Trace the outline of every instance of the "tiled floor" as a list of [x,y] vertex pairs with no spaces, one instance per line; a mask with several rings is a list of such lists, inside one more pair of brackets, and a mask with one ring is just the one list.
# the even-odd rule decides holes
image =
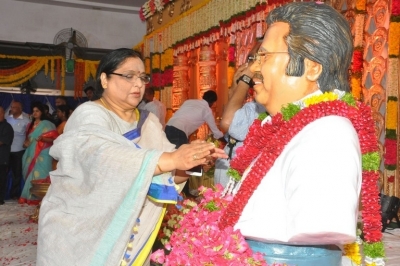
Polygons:
[[[6,204],[0,206],[0,265],[25,265],[35,265],[36,256],[37,224],[28,222],[30,215],[34,213],[36,206],[20,205],[15,201],[6,201]],[[396,266],[400,265],[400,229],[396,229],[392,230],[388,230],[384,234],[384,240],[387,258],[386,262],[386,266]],[[352,264],[345,263],[345,265],[350,265]]]

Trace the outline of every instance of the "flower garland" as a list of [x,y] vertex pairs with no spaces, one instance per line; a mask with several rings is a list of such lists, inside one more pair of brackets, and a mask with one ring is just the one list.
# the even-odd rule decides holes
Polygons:
[[228,65],[227,76],[228,88],[230,88],[232,86],[233,78],[236,68],[236,48],[235,44],[230,44],[228,50]]
[[386,185],[384,188],[385,194],[398,196],[394,190],[396,186],[396,173],[398,161],[398,136],[397,132],[398,128],[398,100],[399,90],[398,92],[399,84],[399,61],[400,41],[398,37],[400,34],[400,1],[391,1],[392,4],[391,9],[391,14],[388,35],[388,52],[389,56],[388,60],[387,83],[388,84],[387,89],[386,120],[384,151],[384,165],[385,169]]
[[[231,167],[227,173],[239,182],[243,173],[253,160],[257,159],[247,177],[243,182],[232,202],[225,210],[219,224],[221,230],[235,225],[248,201],[251,196],[282,151],[288,142],[307,125],[313,121],[324,116],[335,115],[346,117],[351,121],[359,137],[362,155],[362,164],[363,174],[361,200],[363,205],[362,216],[363,220],[364,250],[367,263],[381,261],[384,255],[381,229],[379,191],[377,184],[379,177],[379,167],[380,161],[378,143],[375,133],[374,124],[371,114],[371,108],[362,103],[357,102],[350,94],[346,94],[341,100],[337,100],[337,95],[333,93],[325,93],[321,95],[312,97],[304,101],[305,108],[301,109],[299,105],[290,104],[281,110],[282,112],[272,117],[272,122],[262,125],[261,121],[265,116],[261,117],[253,123],[241,149],[238,149],[236,157],[231,162]],[[356,255],[355,245],[346,247],[350,256]]]
[[357,0],[355,5],[356,9],[356,13],[354,24],[354,41],[353,39],[355,49],[354,49],[352,62],[351,69],[352,74],[350,80],[350,84],[351,90],[353,97],[357,100],[362,100],[362,82],[363,60],[363,42],[364,28],[365,16],[366,0]]
[[[57,73],[57,77],[56,88],[61,90],[62,95],[64,94],[65,86],[65,73],[58,71],[56,64],[58,62],[64,61],[64,58],[60,56],[19,56],[1,55],[0,53],[0,58],[24,60],[27,61],[26,63],[17,67],[10,69],[4,69],[0,70],[0,86],[17,86],[27,81],[37,74],[41,69],[44,69],[44,74],[48,76],[49,68],[48,64],[50,63],[50,78],[53,82],[55,79],[55,73]],[[64,69],[64,65],[62,68]]]
[[197,48],[204,44],[209,44],[218,41],[221,36],[226,36],[231,35],[256,22],[256,18],[263,22],[263,18],[255,14],[263,13],[266,6],[265,1],[253,0],[243,1],[239,2],[235,0],[218,1],[214,0],[205,0],[182,14],[174,18],[153,32],[145,36],[144,41],[144,53],[147,57],[151,50],[150,47],[155,39],[161,34],[163,43],[162,48],[166,49],[174,46],[174,55]]

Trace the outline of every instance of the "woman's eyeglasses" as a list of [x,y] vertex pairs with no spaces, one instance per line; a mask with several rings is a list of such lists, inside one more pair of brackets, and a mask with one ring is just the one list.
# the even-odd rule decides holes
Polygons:
[[151,79],[150,76],[149,76],[145,74],[140,75],[132,73],[133,74],[124,74],[112,72],[108,74],[117,75],[122,77],[126,80],[131,83],[136,82],[139,78],[143,84],[147,84],[149,83]]

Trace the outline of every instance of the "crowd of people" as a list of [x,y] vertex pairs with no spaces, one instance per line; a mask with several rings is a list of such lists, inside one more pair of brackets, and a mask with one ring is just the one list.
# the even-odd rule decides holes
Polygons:
[[[0,176],[1,184],[0,204],[3,204],[7,194],[10,199],[19,201],[19,203],[26,203],[34,205],[38,204],[40,200],[30,193],[32,180],[38,180],[47,178],[50,171],[55,169],[56,165],[53,159],[49,154],[49,150],[56,138],[63,133],[64,127],[69,116],[72,112],[72,108],[67,103],[66,97],[62,96],[56,96],[56,109],[53,114],[49,114],[49,105],[39,102],[33,102],[31,105],[31,110],[30,114],[23,112],[23,107],[21,102],[14,100],[11,102],[8,115],[4,113],[3,124],[8,124],[11,128],[13,132],[6,131],[2,131],[1,136],[8,139],[11,135],[11,141],[8,145],[2,144],[1,149],[5,151],[2,153],[1,172]],[[10,181],[7,181],[8,176],[11,176]],[[2,108],[3,113],[5,108]]]
[[[252,249],[263,252],[268,262],[282,262],[292,265],[340,265],[341,253],[339,246],[355,241],[359,197],[361,188],[361,156],[360,143],[354,126],[347,117],[338,111],[318,105],[318,111],[330,113],[312,121],[308,101],[317,99],[326,93],[340,100],[349,92],[348,72],[353,49],[350,28],[344,17],[331,7],[317,2],[294,2],[272,10],[266,20],[268,27],[263,39],[252,50],[249,61],[237,69],[219,130],[210,109],[217,100],[215,91],[206,91],[201,99],[187,100],[165,124],[165,108],[154,96],[154,90],[144,88],[150,82],[140,53],[124,48],[113,50],[102,58],[97,69],[95,86],[85,91],[91,100],[79,106],[72,114],[59,103],[52,123],[40,105],[33,106],[31,120],[22,115],[20,103],[14,101],[9,121],[15,132],[10,157],[22,160],[21,170],[12,168],[13,176],[22,176],[26,181],[20,200],[27,202],[35,200],[28,195],[30,181],[50,174],[51,186],[41,203],[38,240],[37,265],[149,265],[149,254],[163,217],[166,203],[175,203],[178,198],[177,184],[187,181],[188,176],[180,173],[194,167],[216,161],[215,182],[227,187],[226,194],[234,199],[220,219],[219,228],[224,231],[228,226],[239,229]],[[216,138],[226,137],[227,144],[224,151],[211,143],[200,140],[189,142],[189,137],[202,123],[207,123]],[[254,90],[254,99],[246,102],[251,86]],[[51,173],[51,157],[59,163]],[[303,118],[296,123],[290,120],[295,114]],[[240,178],[228,174],[228,168],[239,174]],[[0,130],[4,127],[0,108]],[[0,143],[10,143],[9,139],[1,138]],[[284,109],[290,105],[293,110]],[[18,191],[11,195],[18,197]]]

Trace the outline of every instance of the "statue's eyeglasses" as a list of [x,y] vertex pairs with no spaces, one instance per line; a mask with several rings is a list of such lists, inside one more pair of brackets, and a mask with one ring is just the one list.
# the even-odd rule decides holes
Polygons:
[[259,63],[263,63],[267,57],[268,56],[275,54],[286,54],[289,52],[274,52],[260,51],[253,55],[249,55],[248,58],[248,62],[254,61],[258,61]]

